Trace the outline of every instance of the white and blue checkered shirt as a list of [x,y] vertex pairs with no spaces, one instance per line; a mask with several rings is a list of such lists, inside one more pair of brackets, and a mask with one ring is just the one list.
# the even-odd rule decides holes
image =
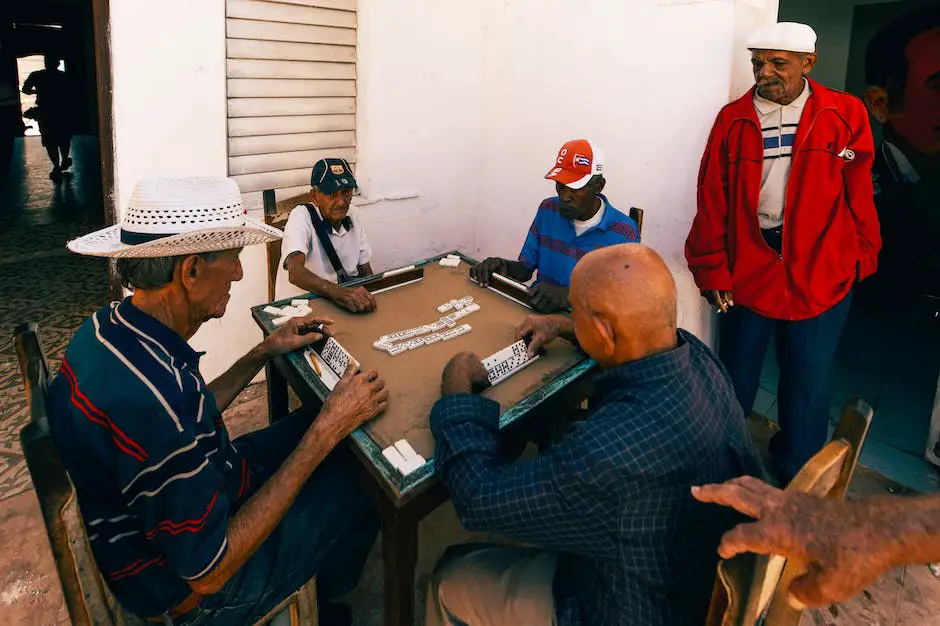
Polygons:
[[682,329],[676,349],[612,369],[599,377],[592,403],[594,411],[561,442],[534,458],[512,463],[500,453],[499,404],[476,395],[444,396],[431,411],[431,427],[437,443],[434,465],[449,490],[460,519],[470,530],[483,530],[561,553],[553,586],[559,625],[596,624],[698,626],[704,622],[716,573],[717,548],[721,534],[740,520],[729,510],[696,502],[689,493],[692,485],[720,482],[745,474],[761,475],[761,465],[727,374],[707,346]]

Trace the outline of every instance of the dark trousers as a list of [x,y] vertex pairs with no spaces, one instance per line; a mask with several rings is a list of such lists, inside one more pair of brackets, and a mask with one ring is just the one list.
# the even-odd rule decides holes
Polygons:
[[[203,598],[197,608],[172,622],[179,625],[241,625],[254,623],[314,576],[317,576],[318,599],[321,603],[335,599],[353,589],[358,583],[363,567],[380,529],[380,518],[366,495],[356,482],[355,460],[349,450],[339,449],[333,452],[315,470],[280,523],[269,537],[218,593]],[[234,444],[248,459],[254,492],[270,478],[296,446],[312,420],[312,413],[298,411],[263,429],[235,439]]]
[[852,291],[842,301],[815,318],[793,322],[771,319],[738,305],[721,317],[719,356],[731,376],[737,397],[746,415],[752,410],[758,388],[762,366],[771,337],[776,339],[779,378],[777,394],[779,431],[771,440],[770,449],[775,469],[781,479],[789,481],[808,460],[825,445],[828,438],[829,382],[836,349],[852,299]]

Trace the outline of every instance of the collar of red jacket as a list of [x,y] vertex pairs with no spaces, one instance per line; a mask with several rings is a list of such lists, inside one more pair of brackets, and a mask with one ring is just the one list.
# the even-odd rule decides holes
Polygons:
[[[810,116],[825,108],[837,106],[836,92],[818,83],[811,79],[807,78],[811,90],[811,94],[806,104],[806,108]],[[731,119],[748,119],[758,125],[758,119],[756,109],[754,105],[754,96],[756,89],[756,85],[746,93],[726,106]]]

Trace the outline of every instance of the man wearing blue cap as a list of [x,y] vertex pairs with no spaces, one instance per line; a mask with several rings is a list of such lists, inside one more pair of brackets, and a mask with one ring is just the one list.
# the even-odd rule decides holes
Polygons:
[[348,162],[340,158],[323,158],[312,167],[311,178],[310,203],[297,205],[292,211],[285,226],[275,292],[277,300],[308,292],[330,300],[346,310],[357,313],[375,311],[376,301],[364,287],[343,287],[344,283],[355,277],[373,274],[370,262],[372,252],[361,222],[356,215],[349,212],[353,191],[358,186]]

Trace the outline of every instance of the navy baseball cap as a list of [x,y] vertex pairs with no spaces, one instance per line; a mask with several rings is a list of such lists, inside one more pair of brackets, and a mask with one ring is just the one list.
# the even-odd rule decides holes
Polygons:
[[324,158],[314,164],[311,174],[311,186],[316,186],[322,193],[331,194],[342,188],[357,188],[358,184],[347,161],[340,158]]

